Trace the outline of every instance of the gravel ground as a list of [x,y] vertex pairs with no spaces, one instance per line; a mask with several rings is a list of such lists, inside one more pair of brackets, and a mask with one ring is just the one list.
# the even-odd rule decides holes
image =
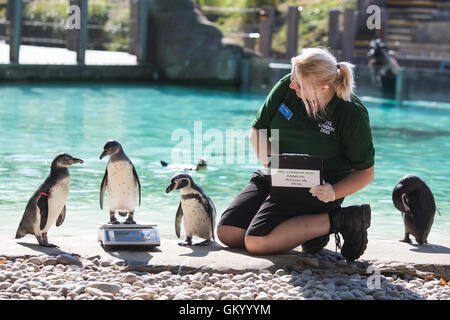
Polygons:
[[[356,272],[337,272],[329,269],[322,271],[312,271],[308,269],[299,272],[280,269],[273,273],[268,271],[250,272],[242,274],[197,272],[190,274],[174,274],[169,271],[154,273],[131,271],[125,271],[125,263],[121,261],[102,260],[99,256],[83,257],[65,254],[57,256],[36,256],[28,258],[10,258],[0,257],[0,299],[53,300],[172,300],[208,299],[235,300],[319,300],[355,300],[450,300],[450,285],[444,285],[440,280],[431,277],[425,278],[393,274],[389,276],[379,275],[378,279],[373,276]],[[398,263],[389,267],[411,268]],[[378,267],[382,268],[386,265],[379,262]],[[315,258],[309,258],[313,264]],[[341,260],[337,264],[346,263]]]

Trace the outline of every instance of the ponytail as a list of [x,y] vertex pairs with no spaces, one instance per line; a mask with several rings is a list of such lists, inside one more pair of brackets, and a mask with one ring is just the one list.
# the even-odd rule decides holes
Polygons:
[[354,65],[350,63],[346,62],[341,62],[337,64],[337,75],[335,84],[336,92],[337,96],[341,99],[346,101],[350,101],[354,88],[355,88],[353,72]]

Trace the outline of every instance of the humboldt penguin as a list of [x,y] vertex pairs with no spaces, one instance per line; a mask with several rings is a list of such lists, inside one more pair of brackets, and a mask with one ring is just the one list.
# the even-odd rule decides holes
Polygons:
[[100,188],[100,208],[103,209],[103,200],[106,187],[108,191],[108,203],[110,214],[110,224],[120,224],[114,215],[117,210],[119,215],[124,217],[128,214],[125,224],[136,224],[133,218],[136,205],[137,190],[139,193],[139,206],[141,203],[141,187],[137,172],[133,164],[125,153],[119,141],[109,140],[105,143],[103,152],[100,156],[101,161],[106,155],[110,156]]
[[[175,229],[177,237],[180,238],[180,227],[182,218],[184,217],[184,227],[186,235],[186,241],[178,244],[183,246],[188,245],[194,245],[205,246],[211,243],[211,239],[215,240],[214,233],[216,210],[214,205],[209,197],[199,186],[195,184],[192,178],[189,174],[179,173],[174,175],[171,179],[170,185],[166,188],[166,193],[168,193],[174,189],[180,189],[181,199],[177,210],[175,222]],[[206,240],[202,242],[194,244],[192,242],[192,236],[197,236]]]
[[394,189],[392,195],[392,199],[395,207],[402,213],[405,229],[405,234],[404,239],[400,240],[402,242],[412,243],[412,242],[408,235],[413,235],[419,244],[427,243],[427,238],[433,223],[435,212],[437,208],[436,206],[434,197],[430,189],[424,181],[415,175],[406,175],[399,180]]
[[185,171],[198,171],[204,169],[206,169],[207,163],[206,158],[203,157],[199,159],[199,160],[195,166],[188,164],[178,163],[170,164],[162,160],[161,161],[160,160],[161,166],[169,168],[178,171],[182,170]]
[[47,235],[48,231],[56,221],[56,226],[60,226],[64,222],[66,214],[66,202],[69,191],[70,176],[68,167],[76,163],[82,164],[83,160],[75,158],[66,153],[61,153],[54,158],[51,165],[51,170],[49,175],[45,180],[38,188],[29,200],[15,236],[16,239],[21,238],[28,234],[34,234],[40,246],[47,247],[56,247],[56,245],[49,243]]

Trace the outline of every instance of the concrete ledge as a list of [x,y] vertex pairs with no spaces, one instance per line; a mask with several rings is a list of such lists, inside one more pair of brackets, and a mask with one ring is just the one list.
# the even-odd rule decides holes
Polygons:
[[152,81],[156,75],[156,71],[153,66],[129,65],[44,65],[22,64],[0,64],[0,81],[103,81]]
[[329,241],[328,247],[316,254],[303,254],[300,247],[285,254],[264,256],[256,256],[248,254],[245,250],[227,248],[218,243],[205,247],[180,247],[175,240],[163,240],[160,247],[149,249],[138,249],[132,251],[128,248],[118,249],[103,249],[96,240],[95,236],[82,238],[70,237],[51,237],[52,243],[58,244],[60,248],[43,248],[37,245],[36,241],[31,235],[21,239],[0,239],[3,245],[0,251],[0,256],[11,257],[26,257],[40,255],[57,255],[66,253],[75,254],[85,257],[97,255],[103,260],[124,265],[126,270],[146,271],[151,272],[169,271],[180,274],[200,271],[207,272],[240,273],[268,270],[273,272],[279,269],[301,271],[305,269],[367,274],[372,273],[366,269],[372,264],[383,274],[407,274],[414,276],[423,277],[430,272],[445,279],[450,279],[450,248],[431,244],[419,246],[393,241],[370,240],[367,250],[361,258],[353,263],[347,263],[339,253],[334,254],[334,240]]

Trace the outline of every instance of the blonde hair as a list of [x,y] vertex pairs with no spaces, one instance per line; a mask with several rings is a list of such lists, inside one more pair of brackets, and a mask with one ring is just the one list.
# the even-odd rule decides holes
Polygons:
[[355,86],[354,83],[353,71],[354,65],[348,62],[343,62],[337,63],[336,59],[328,50],[320,48],[307,48],[302,50],[298,56],[291,58],[293,74],[298,82],[302,93],[302,99],[305,104],[307,112],[311,116],[316,117],[319,111],[324,109],[325,105],[323,95],[314,94],[314,90],[327,84],[330,88],[334,88],[338,97],[343,100],[350,101]]

